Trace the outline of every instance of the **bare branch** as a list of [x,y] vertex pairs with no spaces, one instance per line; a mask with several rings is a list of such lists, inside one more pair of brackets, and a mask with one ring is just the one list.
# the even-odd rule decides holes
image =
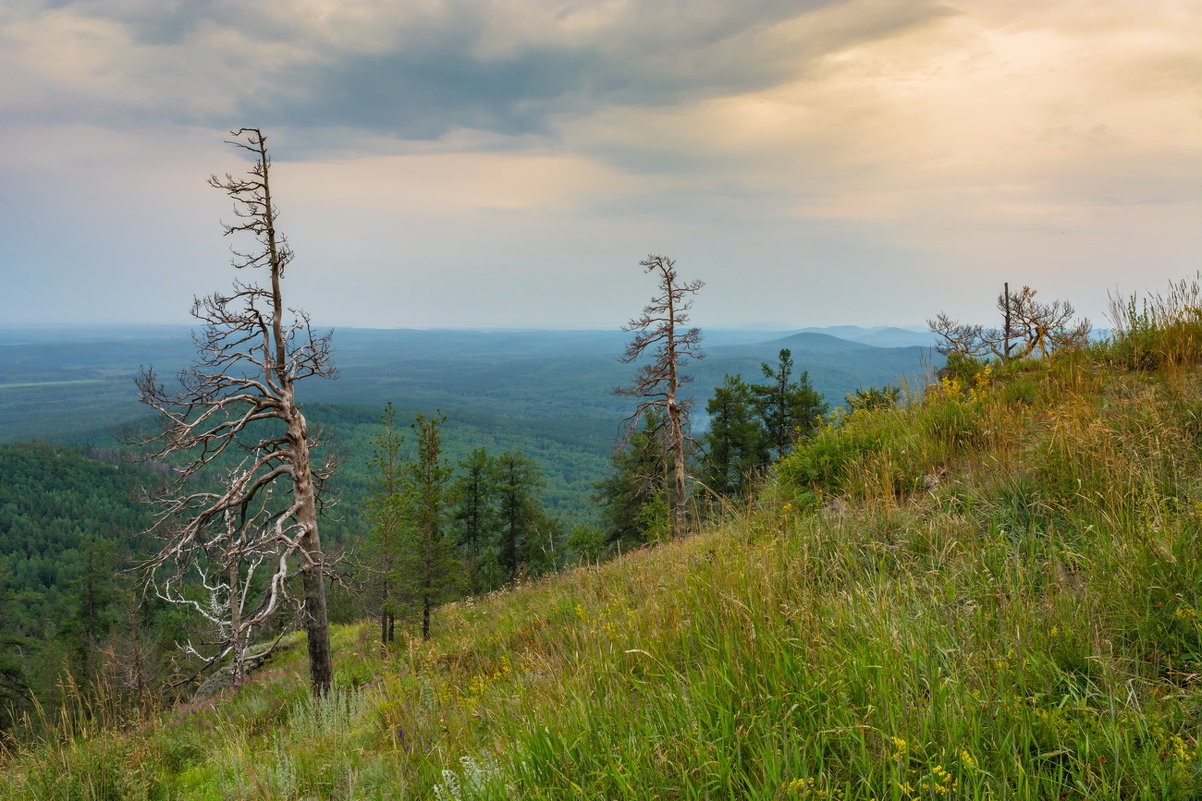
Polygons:
[[979,360],[995,359],[1003,362],[1015,358],[1025,358],[1037,352],[1045,357],[1055,348],[1080,346],[1088,342],[1089,320],[1072,321],[1074,310],[1070,303],[1058,300],[1046,305],[1035,300],[1037,292],[1026,285],[1018,292],[1011,292],[1008,286],[997,298],[997,309],[1007,324],[1001,329],[954,321],[942,313],[927,321],[929,329],[941,338],[935,349],[944,356],[955,354]]

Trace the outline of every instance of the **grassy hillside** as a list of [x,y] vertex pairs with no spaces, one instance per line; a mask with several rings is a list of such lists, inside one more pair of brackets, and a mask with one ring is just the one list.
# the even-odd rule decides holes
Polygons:
[[0,799],[744,798],[757,799],[1185,799],[1202,797],[1202,430],[1202,322],[1192,310],[1176,322],[1132,326],[1120,342],[942,384],[906,408],[842,415],[782,463],[757,496],[693,537],[440,610],[435,639],[380,654],[368,624],[337,629],[337,693],[321,703],[308,698],[299,640],[248,684],[222,697],[103,729],[116,715],[101,704],[63,716],[61,737],[19,749],[2,763]]

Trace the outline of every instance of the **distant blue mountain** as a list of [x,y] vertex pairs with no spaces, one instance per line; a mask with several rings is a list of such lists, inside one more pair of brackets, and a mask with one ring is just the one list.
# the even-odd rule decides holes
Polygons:
[[816,327],[805,327],[797,329],[796,333],[812,333],[823,334],[850,340],[881,330],[882,326],[872,327],[866,327],[854,325],[834,325],[836,326]]
[[806,332],[800,332],[781,338],[760,343],[757,347],[762,348],[770,347],[785,348],[800,352],[841,352],[848,353],[864,349],[866,345],[847,338],[824,333]]
[[853,342],[880,347],[908,347],[915,346],[930,347],[935,343],[936,337],[923,327],[906,328],[893,326],[884,326],[868,327],[849,325],[823,327],[812,327],[800,329],[801,332],[823,334],[837,337]]
[[920,332],[896,327],[887,327],[851,338],[855,342],[882,347],[907,347],[911,346],[932,347],[937,342],[937,337],[929,331]]

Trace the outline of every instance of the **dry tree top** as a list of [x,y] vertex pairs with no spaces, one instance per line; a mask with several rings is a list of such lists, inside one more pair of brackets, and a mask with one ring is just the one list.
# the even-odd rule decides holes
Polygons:
[[636,362],[650,351],[651,360],[642,366],[633,385],[616,389],[616,393],[644,399],[631,419],[632,423],[649,410],[657,407],[666,410],[670,400],[675,401],[675,390],[690,379],[680,371],[687,359],[702,359],[700,329],[695,327],[681,330],[689,321],[688,312],[692,306],[692,295],[705,285],[699,280],[680,284],[673,260],[663,255],[652,255],[639,263],[646,273],[657,273],[659,294],[646,305],[639,316],[631,319],[621,330],[636,333],[620,360],[625,363]]

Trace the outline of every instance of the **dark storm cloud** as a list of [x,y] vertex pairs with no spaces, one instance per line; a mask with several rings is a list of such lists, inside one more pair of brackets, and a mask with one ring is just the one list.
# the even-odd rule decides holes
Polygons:
[[[162,121],[219,128],[243,119],[274,128],[307,129],[315,146],[322,139],[314,130],[337,129],[383,138],[431,141],[459,128],[510,136],[549,134],[557,118],[586,113],[600,105],[670,105],[771,87],[795,77],[809,62],[839,48],[885,36],[945,12],[926,0],[846,12],[843,0],[693,0],[602,3],[587,1],[486,3],[463,0],[429,3],[248,3],[219,0],[119,0],[110,3],[56,2],[24,14],[74,20],[76,26],[101,23],[114,45],[91,74],[43,88],[41,97],[55,102],[29,104],[27,120],[62,123],[73,113],[116,126]],[[106,72],[118,73],[139,90],[127,96],[97,93],[91,83]],[[780,24],[801,17],[821,20],[803,35],[781,35]]]
[[308,128],[344,127],[402,139],[436,139],[454,128],[472,128],[507,135],[547,133],[547,120],[551,114],[585,104],[584,96],[612,91],[594,53],[547,49],[531,50],[491,62],[471,56],[465,30],[449,29],[429,35],[421,47],[388,53],[345,56],[334,64],[303,67],[295,78],[309,88],[300,96],[281,97],[274,87],[265,87],[241,104],[245,114],[264,119],[266,124]]
[[398,26],[391,46],[373,53],[344,52],[301,67],[291,78],[303,91],[280,93],[278,85],[263,88],[243,104],[245,112],[261,115],[272,124],[307,127],[340,126],[406,139],[435,139],[456,128],[480,129],[506,135],[547,134],[557,116],[584,112],[599,105],[669,105],[770,87],[793,78],[806,62],[854,42],[884,36],[944,12],[929,3],[900,4],[822,26],[810,40],[773,35],[775,25],[840,3],[763,0],[756,2],[633,2],[585,36],[572,36],[554,25],[588,4],[565,4],[544,9],[551,23],[524,39],[522,30],[510,33],[516,41],[496,54],[491,46],[506,6],[448,2],[437,15],[407,20]]

